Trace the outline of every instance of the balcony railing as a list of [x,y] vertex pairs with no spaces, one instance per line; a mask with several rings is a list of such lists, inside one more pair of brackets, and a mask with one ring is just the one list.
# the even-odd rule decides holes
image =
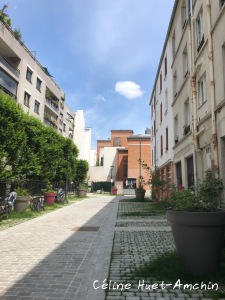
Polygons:
[[203,34],[201,40],[198,45],[197,52],[199,52],[202,47],[204,43],[204,36]]
[[17,96],[12,93],[4,87],[5,86],[0,85],[0,90],[2,90],[7,94],[9,95],[16,100],[17,100]]
[[55,111],[57,114],[59,110],[59,108],[55,106],[51,100],[47,99],[46,98],[45,102],[48,106],[49,107]]
[[0,53],[0,62],[8,69],[18,78],[19,78],[20,74],[20,72],[6,57]]

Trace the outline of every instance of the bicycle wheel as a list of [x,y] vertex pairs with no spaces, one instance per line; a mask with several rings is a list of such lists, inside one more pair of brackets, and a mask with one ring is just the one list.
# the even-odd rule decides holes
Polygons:
[[35,203],[36,202],[32,201],[30,203],[30,209],[33,211],[35,211]]

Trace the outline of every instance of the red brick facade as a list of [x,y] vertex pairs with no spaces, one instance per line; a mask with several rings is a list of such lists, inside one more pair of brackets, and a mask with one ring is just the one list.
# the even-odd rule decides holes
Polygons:
[[[151,139],[149,134],[141,135],[133,135],[133,130],[111,130],[111,139],[107,140],[101,140],[97,141],[97,159],[100,159],[100,152],[101,148],[108,147],[118,147],[116,152],[115,163],[116,181],[122,181],[125,187],[134,187],[138,186],[139,178],[141,175],[145,181],[149,181],[149,172],[147,175],[145,170],[140,167],[139,160],[140,159],[150,166],[151,162]],[[150,189],[149,185],[144,187],[147,189]]]

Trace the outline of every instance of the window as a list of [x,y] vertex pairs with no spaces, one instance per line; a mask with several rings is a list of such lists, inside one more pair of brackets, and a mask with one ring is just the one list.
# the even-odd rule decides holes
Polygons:
[[206,87],[206,76],[204,75],[200,81],[198,83],[198,98],[199,106],[201,106],[205,101],[206,103],[207,98]]
[[203,15],[202,10],[199,14],[199,15],[196,20],[196,29],[197,33],[196,31],[197,41],[197,52],[199,52],[202,47],[204,43],[203,21]]
[[168,110],[168,92],[166,89],[165,94],[165,114]]
[[25,92],[24,95],[24,105],[28,107],[29,109],[30,105],[30,99],[31,95],[29,93]]
[[186,78],[188,74],[188,60],[187,45],[184,49],[183,54],[183,70],[184,78]]
[[41,92],[41,86],[42,82],[40,78],[37,77],[36,85],[36,89],[40,92]]
[[66,125],[67,124],[63,123],[63,132],[66,132]]
[[181,23],[182,29],[184,29],[186,25],[187,21],[187,13],[186,4],[186,0],[184,0],[182,4],[181,11]]
[[176,70],[173,76],[173,90],[174,98],[178,97],[177,96],[177,77]]
[[175,42],[175,30],[172,37],[172,51],[174,57],[176,53]]
[[31,84],[32,82],[32,74],[33,74],[32,70],[28,67],[27,68],[26,76],[27,82],[28,80]]
[[3,88],[4,92],[5,92],[11,95],[15,98],[17,94],[17,85],[18,85],[17,81],[16,81],[0,68],[0,87]]
[[160,94],[162,90],[162,73],[160,73]]
[[177,143],[179,139],[178,136],[178,115],[176,115],[176,117],[174,119],[174,133],[175,137],[174,135],[175,143]]
[[160,105],[160,123],[162,123],[162,102]]
[[115,137],[114,140],[114,146],[121,146],[121,138],[119,137]]
[[165,78],[167,75],[167,55],[164,60],[164,66]]
[[185,120],[183,121],[185,121],[185,125],[190,126],[190,107],[189,100],[187,99],[184,104],[184,116]]
[[40,105],[39,101],[35,100],[34,108],[34,112],[38,114],[39,114],[39,111]]
[[163,156],[163,136],[161,135],[160,139],[161,137],[161,156]]
[[183,186],[182,185],[182,173],[181,162],[180,162],[176,164],[176,172],[177,186],[179,190],[182,190]]
[[167,152],[168,148],[168,142],[169,138],[168,133],[168,126],[166,129],[166,148],[165,148]]

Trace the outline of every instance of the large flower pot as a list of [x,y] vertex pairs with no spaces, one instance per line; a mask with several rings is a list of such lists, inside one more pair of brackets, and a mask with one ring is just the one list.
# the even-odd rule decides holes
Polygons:
[[44,200],[47,205],[51,205],[54,204],[55,199],[56,195],[56,193],[54,192],[45,192],[44,195]]
[[140,201],[144,201],[145,195],[146,190],[144,189],[136,189],[135,192],[136,196],[136,200]]
[[17,197],[14,202],[13,207],[14,207],[14,211],[21,212],[26,211],[27,208],[30,202],[31,198],[30,196],[17,196]]
[[118,189],[116,188],[112,188],[112,193],[113,195],[117,195],[117,193]]
[[87,194],[87,190],[84,188],[78,188],[77,191],[78,196],[83,197],[85,197]]
[[193,275],[215,275],[219,270],[221,252],[223,241],[225,218],[225,211],[209,212],[194,212],[176,211],[168,210],[166,213],[167,218],[171,226],[175,243],[181,263],[185,271]]

